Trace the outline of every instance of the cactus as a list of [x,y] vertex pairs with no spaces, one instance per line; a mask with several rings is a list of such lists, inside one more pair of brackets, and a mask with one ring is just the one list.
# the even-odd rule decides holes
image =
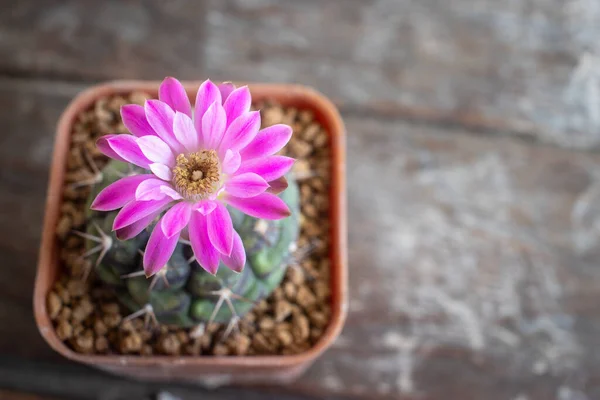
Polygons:
[[[80,234],[86,238],[87,255],[91,257],[96,275],[104,284],[114,289],[121,303],[132,312],[132,316],[150,313],[159,323],[187,327],[210,321],[223,323],[234,322],[253,308],[255,303],[269,295],[280,283],[285,273],[292,249],[295,245],[299,229],[299,193],[295,183],[291,181],[289,187],[280,196],[290,208],[292,215],[284,220],[260,220],[246,215],[234,209],[230,209],[234,227],[241,237],[247,253],[246,265],[241,273],[236,273],[222,265],[214,276],[204,270],[195,260],[189,243],[180,241],[165,268],[151,278],[146,279],[142,268],[141,255],[149,237],[148,228],[133,239],[126,241],[119,241],[111,230],[117,212],[98,212],[88,209],[86,232]],[[127,164],[111,160],[102,171],[102,179],[94,188],[89,198],[89,203],[104,188],[121,177],[132,172]]]

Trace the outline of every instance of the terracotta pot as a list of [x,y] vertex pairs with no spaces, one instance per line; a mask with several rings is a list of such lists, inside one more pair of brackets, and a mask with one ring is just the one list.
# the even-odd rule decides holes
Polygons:
[[[90,88],[76,97],[65,110],[58,124],[46,204],[44,224],[34,294],[35,319],[41,334],[51,347],[66,358],[93,366],[120,375],[161,380],[193,381],[210,385],[245,382],[285,382],[296,378],[322,353],[329,347],[339,334],[344,323],[347,307],[347,243],[345,167],[345,131],[340,115],[331,101],[312,89],[298,85],[276,84],[249,84],[254,100],[274,99],[283,105],[313,110],[316,117],[330,134],[332,165],[330,197],[331,246],[330,250],[331,272],[332,314],[330,323],[324,334],[315,346],[302,354],[285,356],[201,356],[197,357],[105,355],[87,355],[74,352],[57,337],[46,307],[46,297],[59,275],[59,245],[54,232],[58,222],[72,127],[77,115],[92,105],[97,99],[110,95],[138,90],[144,91],[156,97],[159,82],[128,81],[117,81]],[[199,82],[184,82],[189,97],[193,101]]]

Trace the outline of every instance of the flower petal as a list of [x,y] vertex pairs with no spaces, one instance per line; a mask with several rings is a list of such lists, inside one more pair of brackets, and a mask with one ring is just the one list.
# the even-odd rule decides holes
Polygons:
[[192,213],[189,223],[188,228],[190,240],[194,254],[199,264],[208,272],[214,275],[218,270],[220,255],[216,248],[212,244],[208,236],[207,227],[207,217],[206,217],[199,213]]
[[227,117],[227,126],[231,125],[233,121],[243,114],[249,112],[251,104],[251,95],[248,86],[243,86],[232,91],[223,104]]
[[254,159],[243,163],[237,171],[236,174],[240,174],[248,172],[252,172],[259,175],[268,182],[275,180],[286,174],[292,167],[295,161],[293,158],[275,155],[266,157]]
[[228,149],[237,151],[241,150],[253,140],[259,131],[261,122],[260,115],[258,111],[243,113],[231,123],[227,129],[219,146],[219,154],[223,156]]
[[225,266],[238,273],[242,271],[245,265],[246,261],[246,253],[240,236],[235,230],[233,233],[233,242],[232,251],[230,256],[221,255],[221,260]]
[[182,148],[172,132],[175,113],[169,105],[159,100],[147,100],[145,104],[145,110],[147,121],[161,139],[177,154],[181,152]]
[[[136,142],[136,137],[128,134],[119,134],[117,135],[108,135],[101,138],[97,141],[98,148],[106,155],[112,158],[112,154],[114,154],[118,157],[115,159],[131,163],[147,170],[150,162],[140,149]],[[107,152],[104,152],[108,149],[111,149]]]
[[120,240],[128,240],[136,236],[140,233],[153,222],[156,217],[163,211],[159,210],[129,225],[115,231],[116,237]]
[[122,118],[123,123],[128,130],[136,137],[140,137],[148,135],[156,135],[156,133],[147,121],[144,107],[137,104],[128,104],[121,107],[120,113]]
[[219,83],[218,88],[219,89],[221,96],[223,104],[224,103],[230,94],[236,89],[235,85],[231,82],[224,82],[220,84]]
[[186,92],[182,84],[176,79],[172,77],[168,77],[164,79],[159,88],[159,100],[164,102],[170,106],[174,111],[183,113],[191,118],[191,105]]
[[199,146],[198,134],[194,126],[193,120],[187,115],[183,113],[177,112],[176,113],[174,118],[173,131],[176,138],[183,147],[189,152],[193,152],[198,150]]
[[206,111],[202,119],[202,139],[203,147],[207,149],[215,149],[218,145],[223,137],[226,125],[226,115],[222,105],[215,101]]
[[160,271],[167,263],[174,251],[180,236],[177,234],[170,237],[164,235],[163,230],[157,225],[150,236],[150,237],[144,253],[143,261],[143,265],[146,276],[149,277]]
[[166,181],[154,178],[150,178],[152,179],[147,179],[140,183],[136,189],[135,194],[135,200],[140,201],[159,200],[164,199],[166,195],[160,190],[163,185],[167,185]]
[[287,217],[291,214],[289,209],[285,202],[275,195],[270,193],[265,192],[254,197],[248,198],[241,198],[232,196],[228,196],[224,199],[228,204],[253,217],[274,220],[281,219]]
[[242,174],[239,174],[232,177],[225,183],[225,192],[233,196],[243,198],[252,197],[262,193],[269,188],[269,184],[261,177],[254,173],[246,173]]
[[112,134],[106,135],[101,137],[96,141],[96,145],[100,152],[112,159],[124,162],[128,162],[124,158],[120,156],[113,150],[108,141],[111,138],[118,135]]
[[217,202],[212,200],[202,200],[198,202],[193,206],[193,209],[199,212],[203,215],[205,216],[213,212],[217,205]]
[[139,201],[134,200],[125,205],[119,212],[115,218],[113,225],[113,230],[117,230],[129,225],[159,210],[161,210],[174,200],[169,197],[167,197],[161,200]]
[[209,238],[214,247],[221,253],[227,255],[231,254],[233,243],[233,229],[232,220],[230,215],[226,208],[222,203],[218,203],[214,211],[207,216],[207,229]]
[[200,135],[202,139],[202,123],[203,117],[208,108],[215,102],[222,104],[221,94],[219,88],[209,80],[205,80],[200,86],[198,90],[195,102],[194,115],[194,123],[196,130]]
[[137,143],[140,149],[147,158],[152,162],[164,164],[170,167],[175,167],[175,157],[169,146],[160,138],[156,136],[145,136],[137,139]]
[[289,185],[287,180],[285,176],[283,176],[279,178],[269,182],[268,181],[269,187],[267,190],[268,193],[276,194],[276,195],[286,190]]
[[239,152],[230,150],[227,150],[223,159],[222,165],[222,169],[225,174],[232,174],[237,171],[240,167],[241,163],[241,157]]
[[165,236],[169,238],[178,233],[186,227],[190,219],[192,208],[190,203],[186,202],[179,202],[167,211],[161,221],[161,228]]
[[259,131],[253,141],[240,151],[243,160],[248,160],[271,155],[276,153],[284,147],[289,141],[292,135],[292,129],[290,126],[282,124],[278,124],[266,128]]
[[173,175],[172,174],[171,168],[163,164],[159,163],[154,163],[149,165],[149,167],[153,174],[157,177],[163,180],[167,181],[171,181]]
[[174,189],[169,185],[164,185],[160,187],[160,189],[161,193],[165,194],[165,195],[170,197],[174,200],[178,200],[182,199],[182,196]]
[[117,209],[122,207],[126,204],[135,199],[135,195],[138,185],[147,179],[154,177],[149,174],[143,174],[124,177],[118,180],[101,190],[93,201],[90,207],[91,209],[99,211],[108,211]]

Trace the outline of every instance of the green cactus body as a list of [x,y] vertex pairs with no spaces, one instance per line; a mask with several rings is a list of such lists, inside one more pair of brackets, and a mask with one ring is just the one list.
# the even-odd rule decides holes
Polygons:
[[[241,237],[247,254],[246,264],[241,274],[232,271],[222,264],[215,276],[208,273],[195,261],[188,263],[194,253],[189,245],[179,243],[164,270],[156,276],[148,279],[142,275],[141,256],[149,237],[149,229],[129,241],[119,241],[112,231],[112,224],[117,212],[101,212],[89,211],[87,234],[98,236],[96,225],[112,239],[112,244],[95,270],[97,277],[115,290],[121,303],[133,312],[137,311],[150,304],[158,321],[164,324],[182,326],[191,326],[212,318],[216,322],[227,322],[233,317],[229,307],[221,306],[213,317],[219,296],[214,293],[226,287],[233,293],[231,300],[237,315],[241,316],[250,311],[256,302],[268,296],[280,283],[285,273],[290,256],[290,249],[297,239],[299,230],[299,195],[297,185],[290,181],[290,186],[280,195],[290,208],[292,215],[286,219],[275,221],[260,220],[246,215],[234,209],[230,209],[234,227]],[[112,160],[104,169],[102,182],[96,186],[90,196],[90,203],[100,190],[130,171],[128,165]],[[86,245],[89,250],[98,244],[88,239]]]

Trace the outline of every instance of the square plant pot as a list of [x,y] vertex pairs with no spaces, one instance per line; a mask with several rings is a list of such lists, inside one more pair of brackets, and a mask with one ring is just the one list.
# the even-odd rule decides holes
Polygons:
[[[347,244],[345,158],[345,131],[340,115],[332,102],[314,90],[300,85],[284,84],[248,84],[255,102],[271,99],[282,105],[311,110],[329,135],[331,162],[331,178],[329,189],[329,199],[330,241],[329,256],[330,261],[331,319],[323,335],[314,346],[302,353],[294,355],[260,356],[191,356],[87,355],[73,351],[58,338],[50,318],[46,300],[49,292],[59,277],[60,267],[59,259],[60,247],[55,232],[60,216],[60,210],[72,129],[78,114],[92,106],[96,100],[111,95],[142,91],[156,98],[160,82],[140,81],[115,81],[90,88],[79,95],[68,105],[60,119],[57,129],[45,210],[45,215],[34,292],[34,306],[36,323],[41,334],[51,347],[66,358],[123,376],[146,379],[196,382],[212,386],[232,383],[255,382],[287,382],[297,377],[320,355],[332,344],[341,331],[347,311]],[[189,97],[192,101],[200,82],[183,82]]]

